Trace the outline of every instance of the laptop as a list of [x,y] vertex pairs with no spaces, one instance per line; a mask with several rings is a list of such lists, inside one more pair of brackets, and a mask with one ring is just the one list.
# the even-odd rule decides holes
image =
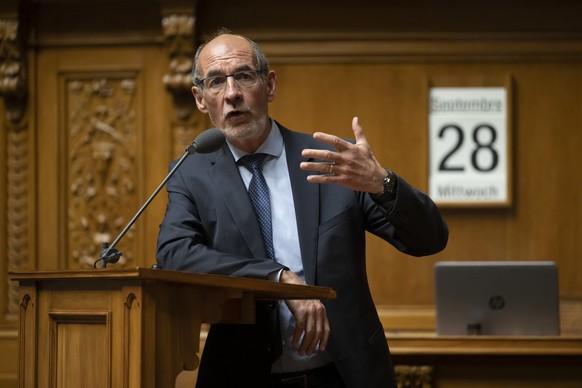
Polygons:
[[516,335],[533,336],[560,335],[559,314],[558,270],[556,264],[550,261],[505,261],[469,262],[454,261],[435,263],[436,313],[437,335]]

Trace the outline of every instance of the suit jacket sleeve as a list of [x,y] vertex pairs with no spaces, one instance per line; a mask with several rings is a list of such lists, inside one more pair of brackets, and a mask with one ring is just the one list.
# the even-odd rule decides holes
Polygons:
[[[448,240],[448,227],[434,202],[426,195],[413,187],[402,178],[398,176],[398,185],[396,199],[382,204],[376,203],[368,194],[366,201],[369,215],[367,230],[389,242],[402,252],[414,256],[422,256],[434,254],[444,249]],[[380,211],[376,212],[372,209]]]
[[[232,161],[225,160],[223,149],[215,155],[222,155],[222,163],[217,167],[206,167],[207,157],[200,155],[192,155],[167,183],[168,202],[165,216],[159,230],[157,249],[157,260],[159,265],[165,269],[266,279],[270,273],[280,270],[285,267],[268,258],[265,252],[257,222],[247,195],[239,173]],[[213,176],[226,176],[228,189],[219,189],[213,182]],[[224,191],[233,192],[232,198],[220,198]],[[221,174],[217,174],[212,168],[222,169]],[[251,237],[245,237],[244,233],[256,233]],[[248,240],[253,240],[249,245]]]

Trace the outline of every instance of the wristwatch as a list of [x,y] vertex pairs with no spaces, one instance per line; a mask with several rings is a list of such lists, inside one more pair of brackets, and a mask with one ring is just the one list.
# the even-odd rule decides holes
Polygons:
[[379,202],[384,202],[392,200],[396,198],[397,180],[396,175],[390,170],[386,169],[387,174],[383,179],[383,190],[378,193],[372,193],[370,194],[373,199]]

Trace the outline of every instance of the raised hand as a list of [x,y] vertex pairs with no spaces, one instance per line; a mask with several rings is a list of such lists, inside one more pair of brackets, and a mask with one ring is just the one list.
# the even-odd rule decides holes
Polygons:
[[352,121],[352,127],[356,142],[353,144],[337,136],[320,132],[314,133],[313,138],[334,147],[336,151],[317,149],[306,149],[302,150],[302,156],[322,160],[324,162],[302,162],[299,167],[303,170],[324,173],[307,176],[308,181],[314,183],[321,183],[325,184],[336,183],[357,191],[376,193],[382,191],[382,179],[387,173],[373,153],[356,116]]

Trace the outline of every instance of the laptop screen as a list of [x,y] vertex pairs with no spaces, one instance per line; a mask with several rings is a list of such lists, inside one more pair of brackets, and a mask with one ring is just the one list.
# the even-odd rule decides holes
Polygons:
[[437,320],[437,335],[559,335],[559,307],[558,270],[554,262],[546,261],[520,262],[510,261],[464,262],[456,261],[435,263],[436,310]]

